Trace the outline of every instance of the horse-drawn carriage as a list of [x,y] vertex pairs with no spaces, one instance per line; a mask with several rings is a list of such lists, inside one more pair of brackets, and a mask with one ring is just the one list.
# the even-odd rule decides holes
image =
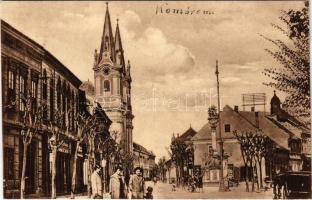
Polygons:
[[305,171],[299,171],[297,172],[287,172],[276,175],[276,176],[273,182],[273,187],[274,199],[310,199],[311,197],[311,172]]

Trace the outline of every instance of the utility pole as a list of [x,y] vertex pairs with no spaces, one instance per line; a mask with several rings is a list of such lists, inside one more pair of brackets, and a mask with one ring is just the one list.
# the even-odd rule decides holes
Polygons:
[[225,191],[224,181],[223,170],[224,166],[223,165],[223,143],[221,131],[221,125],[220,108],[220,99],[219,82],[219,78],[218,63],[218,59],[216,62],[216,72],[215,72],[217,79],[217,87],[218,105],[218,120],[219,124],[218,137],[219,148],[220,158],[220,170],[219,175],[220,179],[219,190],[221,192]]

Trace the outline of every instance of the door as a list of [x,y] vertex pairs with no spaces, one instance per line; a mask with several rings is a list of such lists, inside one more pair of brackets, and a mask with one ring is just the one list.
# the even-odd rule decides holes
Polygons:
[[34,194],[36,191],[35,185],[36,173],[36,151],[37,143],[36,141],[32,141],[30,145],[28,146],[26,168],[26,178],[25,185],[26,194]]

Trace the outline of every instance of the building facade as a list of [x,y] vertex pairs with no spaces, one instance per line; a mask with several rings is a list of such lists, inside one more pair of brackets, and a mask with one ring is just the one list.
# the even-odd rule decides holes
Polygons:
[[143,170],[143,175],[146,180],[151,180],[155,175],[156,177],[156,173],[154,173],[155,167],[156,166],[155,161],[155,157],[156,157],[153,152],[148,150],[142,146],[134,142],[133,145],[133,151],[134,161],[133,166],[134,168],[139,167],[141,167]]
[[[63,116],[62,120],[67,120],[69,136],[59,148],[56,161],[56,190],[57,194],[71,193],[71,179],[73,172],[74,153],[76,144],[77,126],[74,120],[78,113],[85,109],[86,101],[84,92],[79,89],[81,82],[71,71],[49,52],[40,45],[4,21],[1,21],[1,60],[3,116],[3,130],[4,196],[6,198],[19,198],[20,192],[21,175],[23,155],[22,117],[25,111],[25,107],[22,101],[22,96],[29,94],[31,98],[31,109],[35,110],[40,106],[39,102],[45,102],[46,107],[42,114],[42,122],[38,134],[34,135],[28,148],[26,159],[26,189],[25,193],[26,197],[50,196],[51,190],[51,162],[53,158],[48,141],[51,136],[51,132],[49,128],[49,123],[54,121],[56,110],[65,113],[71,109],[68,119]],[[83,181],[83,166],[86,156],[86,149],[84,143],[78,148],[76,192],[82,192],[86,188]]]
[[93,68],[94,72],[95,94],[95,100],[102,106],[109,117],[112,121],[112,124],[109,132],[116,137],[116,141],[123,144],[125,149],[132,154],[133,148],[132,130],[133,128],[132,121],[134,117],[132,113],[131,100],[131,85],[130,62],[125,62],[124,54],[118,22],[116,28],[115,35],[113,35],[109,11],[107,5],[102,37],[99,52],[95,49],[94,60],[94,64]]

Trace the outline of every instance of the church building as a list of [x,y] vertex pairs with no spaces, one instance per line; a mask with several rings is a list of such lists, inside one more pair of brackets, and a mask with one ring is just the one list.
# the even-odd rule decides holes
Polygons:
[[125,63],[124,52],[117,18],[117,24],[114,36],[113,33],[108,6],[106,2],[106,11],[103,32],[99,52],[96,48],[94,55],[94,64],[93,68],[94,72],[95,94],[95,99],[103,108],[112,122],[110,132],[117,142],[124,145],[125,150],[131,153],[133,152],[132,128],[133,129],[132,121],[134,117],[132,113],[131,100],[131,86],[130,61],[126,62]]

